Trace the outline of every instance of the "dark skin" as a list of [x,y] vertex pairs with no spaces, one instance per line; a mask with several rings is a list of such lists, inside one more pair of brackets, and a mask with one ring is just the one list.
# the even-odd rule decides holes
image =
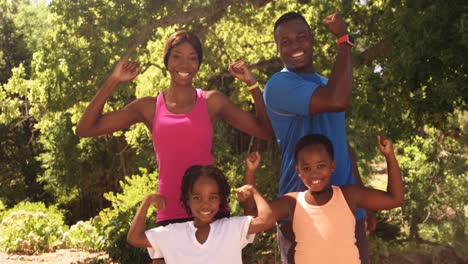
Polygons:
[[[310,98],[309,111],[310,115],[326,112],[333,112],[346,111],[349,107],[352,94],[352,82],[353,74],[352,65],[351,46],[343,43],[338,47],[336,59],[330,76],[326,85],[317,88]],[[275,39],[280,57],[287,69],[292,72],[305,73],[315,73],[313,63],[314,39],[309,27],[305,22],[300,19],[295,19],[279,25],[275,32]],[[338,38],[349,33],[347,27],[341,14],[335,13],[328,16],[322,21],[324,26],[335,36]],[[349,145],[349,151],[353,169],[353,175],[359,185],[363,186],[357,166],[354,150]],[[367,213],[367,223],[368,231],[371,232],[375,229],[376,221],[374,213]]]
[[[330,76],[327,85],[319,88],[313,93],[310,102],[310,114],[326,112],[335,112],[347,110],[351,98],[352,84],[352,73],[351,46],[343,43],[338,48],[338,53]],[[313,48],[314,40],[311,31],[305,22],[300,19],[294,19],[278,26],[275,32],[275,38],[279,54],[286,68],[292,72],[305,73],[314,73],[313,60]],[[335,13],[326,17],[323,21],[323,25],[334,35],[338,38],[348,33],[346,25],[340,14]]]
[[[354,214],[357,208],[364,208],[372,211],[389,209],[401,206],[404,201],[404,189],[403,182],[398,164],[393,148],[393,144],[391,140],[385,137],[378,136],[378,146],[380,151],[384,156],[387,164],[388,176],[388,182],[387,191],[383,191],[356,185],[345,185],[340,187],[351,212]],[[310,146],[301,150],[298,154],[298,160],[296,167],[300,178],[308,188],[305,198],[307,203],[318,206],[326,204],[331,198],[333,193],[330,183],[331,176],[337,165],[330,155],[323,146]],[[293,192],[284,195],[270,202],[270,206],[276,221],[289,217],[293,220],[296,203],[297,192]],[[259,165],[260,161],[259,153],[255,153],[250,155],[246,161],[246,175],[244,179],[246,184],[255,185],[255,172]],[[249,199],[238,199],[244,206],[245,214],[256,215],[256,209],[254,203]],[[273,224],[267,228],[273,227]]]
[[[113,71],[92,100],[84,112],[76,128],[77,136],[88,137],[107,134],[126,129],[137,123],[144,123],[151,132],[154,118],[156,97],[146,97],[135,100],[119,110],[103,114],[104,105],[114,89],[121,83],[133,80],[139,75],[138,63],[126,61],[119,61]],[[274,133],[265,110],[261,90],[257,88],[250,91],[255,102],[256,116],[243,111],[232,102],[227,96],[216,90],[206,91],[208,113],[213,127],[221,119],[244,132],[259,138],[269,140],[274,138]],[[171,75],[171,84],[165,92],[166,106],[170,112],[178,114],[189,112],[195,104],[196,94],[192,81],[200,66],[196,52],[189,43],[185,42],[173,48],[168,58],[168,70]],[[248,87],[257,81],[244,61],[237,61],[229,65],[229,71],[232,76],[244,82]]]
[[[194,225],[197,229],[195,234],[197,241],[201,244],[205,243],[208,237],[210,230],[210,224],[216,220],[214,217],[219,210],[220,200],[219,187],[214,179],[206,176],[201,176],[194,184],[192,191],[189,195],[189,199],[188,204],[194,218]],[[252,185],[244,185],[236,190],[236,194],[239,200],[253,199],[255,208],[258,208],[258,215],[251,220],[247,234],[254,234],[267,229],[270,226],[274,225],[274,218],[268,204],[260,193]],[[127,241],[132,245],[136,247],[152,247],[145,234],[146,213],[151,205],[159,209],[165,208],[165,199],[162,195],[150,194],[145,197],[132,222],[127,237]]]
[[[387,138],[378,136],[378,144],[380,151],[384,156],[386,160],[388,172],[388,182],[387,191],[383,191],[356,185],[345,185],[340,187],[342,191],[350,210],[355,214],[356,208],[362,208],[373,211],[390,209],[401,206],[404,200],[404,190],[403,183],[398,163],[393,150],[393,144],[391,140]],[[298,154],[298,161],[296,167],[300,178],[308,188],[308,190],[305,196],[306,202],[312,205],[323,205],[331,199],[333,192],[330,185],[331,174],[335,168],[336,164],[327,153],[324,147],[312,146],[301,150]],[[293,217],[296,204],[296,198],[298,193],[294,191],[276,199],[270,203],[275,218],[278,220],[288,217]]]

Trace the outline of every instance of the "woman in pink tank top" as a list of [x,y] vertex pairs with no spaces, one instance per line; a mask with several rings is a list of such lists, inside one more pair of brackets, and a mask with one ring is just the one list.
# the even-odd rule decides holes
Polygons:
[[257,82],[246,64],[242,60],[229,64],[229,71],[232,76],[243,82],[248,86],[255,103],[256,116],[241,110],[226,96],[217,90],[205,91],[193,87],[193,79],[199,69],[202,59],[202,47],[198,37],[187,31],[182,30],[174,33],[167,40],[164,51],[164,63],[171,77],[170,86],[157,96],[140,98],[130,103],[119,110],[107,113],[103,113],[104,106],[112,92],[120,83],[133,80],[139,73],[138,63],[121,60],[117,63],[112,73],[107,79],[86,108],[76,128],[77,136],[88,137],[107,134],[126,129],[137,123],[144,123],[151,133],[159,170],[158,187],[158,193],[165,196],[167,200],[165,209],[158,211],[157,221],[164,224],[174,221],[186,221],[187,215],[179,201],[181,179],[186,169],[192,165],[213,163],[211,152],[213,130],[217,122],[222,119],[236,128],[244,132],[259,138],[270,140],[274,138],[274,133],[266,113],[261,90],[255,85]]

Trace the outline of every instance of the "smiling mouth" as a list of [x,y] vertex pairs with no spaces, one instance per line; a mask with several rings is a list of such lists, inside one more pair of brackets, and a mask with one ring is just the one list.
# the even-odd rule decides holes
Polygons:
[[293,58],[297,58],[303,56],[304,54],[304,52],[302,51],[300,52],[298,52],[291,55]]
[[185,72],[177,72],[180,76],[184,77],[188,77],[189,75],[189,73]]
[[323,181],[320,179],[315,179],[310,182],[314,185],[317,185],[321,183]]
[[199,213],[203,215],[207,215],[211,214],[211,211],[206,211],[205,212],[201,212]]

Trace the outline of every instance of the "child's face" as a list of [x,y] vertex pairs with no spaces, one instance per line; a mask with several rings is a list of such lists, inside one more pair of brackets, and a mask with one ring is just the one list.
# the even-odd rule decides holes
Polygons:
[[328,187],[330,183],[331,175],[335,169],[335,162],[331,159],[324,146],[320,145],[313,145],[305,148],[301,150],[298,154],[298,158],[296,166],[297,171],[299,176],[305,185],[313,192],[318,192],[322,191]]
[[208,224],[214,221],[214,216],[218,213],[220,205],[220,192],[219,187],[215,180],[206,176],[202,176],[194,183],[192,191],[189,196],[188,204],[195,219],[195,225],[202,224]]

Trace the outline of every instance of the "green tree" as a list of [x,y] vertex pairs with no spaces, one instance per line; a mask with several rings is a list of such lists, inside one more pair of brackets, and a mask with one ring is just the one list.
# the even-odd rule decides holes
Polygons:
[[[461,210],[457,202],[465,199],[459,183],[456,164],[444,165],[445,160],[440,158],[440,152],[455,156],[466,156],[466,137],[461,126],[450,120],[456,116],[466,117],[467,50],[468,38],[466,9],[463,1],[422,0],[414,1],[288,1],[282,0],[234,1],[207,0],[175,1],[73,1],[55,0],[47,7],[33,8],[27,0],[2,3],[2,17],[0,44],[0,66],[10,70],[1,72],[2,84],[0,92],[1,105],[2,155],[10,157],[0,171],[1,198],[11,197],[2,186],[11,186],[13,179],[29,179],[17,180],[21,195],[9,201],[7,206],[32,193],[40,193],[34,199],[50,194],[56,202],[70,210],[69,219],[87,218],[108,205],[101,194],[121,189],[118,182],[128,175],[136,174],[142,167],[152,173],[157,169],[149,135],[145,127],[138,125],[119,133],[88,139],[78,139],[74,134],[74,128],[87,104],[119,58],[128,57],[141,63],[142,72],[135,82],[122,85],[113,94],[106,106],[106,111],[116,110],[137,97],[155,95],[166,88],[170,79],[161,59],[166,37],[177,29],[184,28],[193,31],[202,39],[205,57],[194,84],[198,87],[220,90],[246,110],[253,110],[249,93],[229,76],[226,64],[241,57],[249,62],[261,84],[282,67],[277,55],[273,34],[273,21],[287,11],[300,11],[310,23],[315,39],[315,69],[327,77],[334,62],[336,41],[321,24],[321,19],[335,11],[343,13],[358,44],[354,50],[354,83],[352,107],[348,114],[349,140],[355,147],[363,175],[369,175],[371,162],[375,156],[375,134],[387,134],[403,145],[420,148],[435,160],[431,180],[442,174],[447,176],[439,182],[439,187],[454,186],[453,199],[427,199],[427,195],[434,190],[423,180],[429,161],[417,163],[410,152],[406,152],[401,166],[407,170],[407,191],[416,204],[425,205],[403,209],[404,223],[418,226],[423,219],[416,217],[438,204]],[[266,171],[259,178],[262,190],[273,197],[279,172],[279,154],[275,142],[252,141],[249,137],[222,123],[216,128],[213,151],[217,164],[227,171],[234,183],[240,184],[242,157],[249,149],[260,149],[265,157]],[[420,142],[441,139],[445,144],[431,148]],[[414,228],[408,236],[412,238],[425,235]],[[26,188],[28,181],[40,187],[33,192]],[[26,142],[12,146],[9,142]],[[457,235],[464,225],[458,224]]]

